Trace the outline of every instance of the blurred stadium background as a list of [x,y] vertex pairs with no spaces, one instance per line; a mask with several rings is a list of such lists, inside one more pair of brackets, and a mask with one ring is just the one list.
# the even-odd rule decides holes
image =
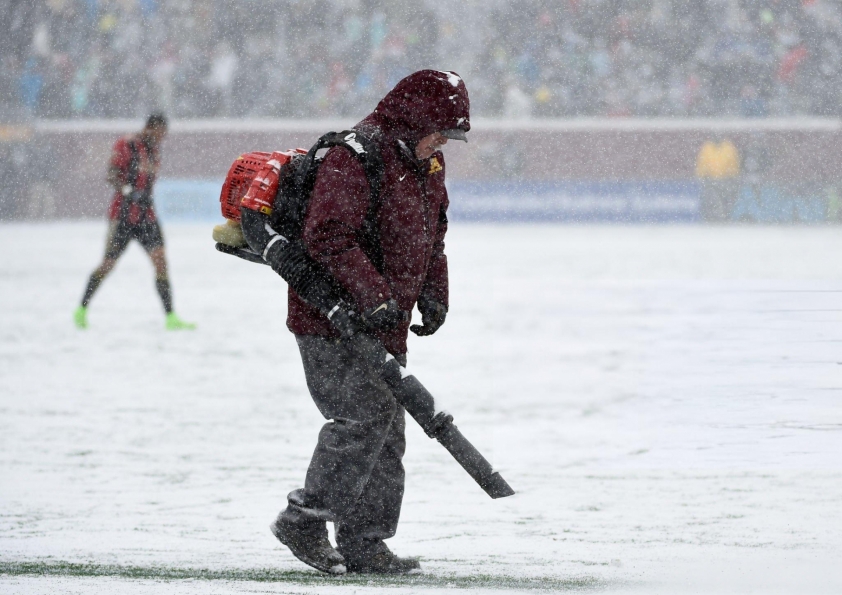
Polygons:
[[0,39],[0,219],[100,218],[110,197],[104,178],[109,149],[118,135],[138,129],[149,111],[164,110],[173,120],[156,197],[163,218],[215,218],[219,184],[232,160],[243,151],[308,147],[321,132],[353,125],[398,79],[423,66],[458,71],[466,80],[473,101],[474,127],[470,143],[446,151],[454,220],[837,222],[840,218],[840,92],[842,88],[842,5],[832,0],[492,0],[449,3],[365,0],[7,0],[1,6],[4,34]]

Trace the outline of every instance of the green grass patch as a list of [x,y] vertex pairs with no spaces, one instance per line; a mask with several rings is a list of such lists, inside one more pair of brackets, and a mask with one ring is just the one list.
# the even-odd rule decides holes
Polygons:
[[506,590],[577,591],[603,589],[607,586],[605,582],[592,577],[554,578],[550,577],[533,578],[486,574],[466,575],[437,575],[423,573],[399,576],[347,575],[336,577],[312,571],[287,571],[271,569],[226,569],[216,570],[159,566],[129,566],[62,562],[10,562],[0,561],[0,575],[25,576],[102,577],[132,579],[175,580],[214,580],[271,582],[304,585],[339,585],[358,586],[439,588],[444,587],[460,589],[481,588]]

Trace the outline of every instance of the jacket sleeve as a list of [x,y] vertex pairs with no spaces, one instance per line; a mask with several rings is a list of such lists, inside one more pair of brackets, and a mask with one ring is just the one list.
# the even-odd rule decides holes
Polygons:
[[309,201],[302,237],[309,255],[326,268],[336,281],[350,294],[361,309],[371,308],[380,304],[391,297],[389,286],[360,247],[359,240],[362,227],[370,206],[370,188],[362,165],[343,148],[335,147],[329,151],[324,161],[319,168],[312,195]]
[[427,299],[431,299],[449,307],[449,286],[447,258],[444,252],[445,246],[444,240],[448,227],[447,210],[450,203],[443,183],[440,188],[443,195],[438,215],[435,235],[430,262],[420,295]]

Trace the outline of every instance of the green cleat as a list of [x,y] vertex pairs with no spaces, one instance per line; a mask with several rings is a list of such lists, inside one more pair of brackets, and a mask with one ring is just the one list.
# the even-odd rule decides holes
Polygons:
[[77,328],[82,329],[88,329],[87,312],[87,308],[84,306],[79,306],[74,312],[73,317],[74,323]]
[[175,312],[171,312],[167,314],[166,321],[166,330],[193,330],[196,328],[196,324],[183,321],[177,316]]

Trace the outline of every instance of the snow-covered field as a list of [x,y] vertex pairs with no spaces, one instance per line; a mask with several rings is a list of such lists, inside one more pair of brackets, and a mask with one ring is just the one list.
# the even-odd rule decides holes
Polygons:
[[300,486],[322,420],[307,393],[294,340],[284,327],[285,285],[269,270],[213,251],[209,225],[165,225],[177,312],[200,325],[196,332],[166,333],[148,259],[134,244],[91,304],[89,331],[76,331],[70,319],[89,273],[101,256],[105,223],[0,224],[0,593],[292,593],[506,591],[840,593],[842,584],[842,229],[827,227],[605,227],[453,225],[448,241],[453,301],[447,324],[436,336],[410,341],[410,368],[454,414],[460,427],[493,461],[519,494],[492,502],[440,447],[409,421],[406,496],[399,534],[389,543],[398,554],[422,556],[424,574],[402,579],[328,578],[311,571],[277,543],[267,529],[289,490]]

